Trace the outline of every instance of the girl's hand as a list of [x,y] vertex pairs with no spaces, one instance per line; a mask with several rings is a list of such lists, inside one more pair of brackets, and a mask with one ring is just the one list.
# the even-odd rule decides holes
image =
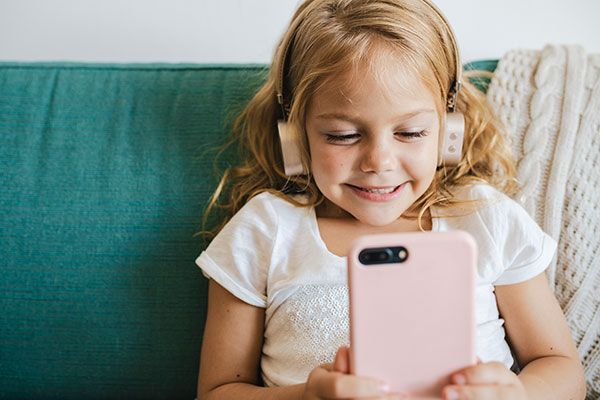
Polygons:
[[491,362],[487,363],[480,363],[474,366],[468,367],[452,375],[451,380],[453,384],[445,387],[443,393],[443,399],[448,400],[452,400],[467,399],[472,400],[479,399],[494,400],[498,399],[521,400],[526,400],[527,396],[524,388],[519,378],[503,364],[498,362]]
[[373,379],[358,377],[349,373],[349,356],[347,347],[340,347],[336,354],[335,360],[333,364],[324,364],[314,369],[310,374],[306,383],[302,400],[336,399],[399,399],[403,398],[396,394],[390,394],[388,385],[384,382]]

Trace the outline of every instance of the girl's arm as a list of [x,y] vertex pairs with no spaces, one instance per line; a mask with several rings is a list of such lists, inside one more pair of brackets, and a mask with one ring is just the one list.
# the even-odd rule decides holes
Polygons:
[[[217,283],[210,279],[209,288],[207,318],[201,352],[200,367],[197,395],[198,400],[257,399],[266,400],[275,399],[306,400],[358,398],[383,399],[389,390],[380,381],[348,375],[347,356],[347,349],[343,348],[339,349],[334,365],[326,364],[316,367],[311,373],[307,383],[290,386],[269,388],[261,387],[259,372],[264,330],[264,309],[249,305],[238,299]],[[393,394],[388,398],[397,398]]]
[[505,328],[513,350],[522,369],[519,375],[515,375],[502,364],[493,362],[467,368],[454,376],[453,380],[457,385],[446,387],[445,392],[445,399],[494,399],[563,400],[568,399],[577,400],[584,399],[586,390],[584,374],[578,353],[560,306],[549,288],[545,274],[541,274],[520,284],[496,286],[496,297],[501,316],[505,321]]
[[513,350],[520,365],[524,366],[518,377],[523,384],[530,399],[584,399],[586,390],[584,374],[579,355],[562,311],[548,284],[545,273],[541,273],[536,277],[519,284],[496,287],[496,295],[500,313],[505,321],[505,327]]
[[231,294],[211,278],[209,284],[207,317],[202,345],[197,395],[198,400],[232,399],[300,399],[304,389],[304,385],[275,388],[260,387],[260,360],[264,329],[264,309],[247,304]]

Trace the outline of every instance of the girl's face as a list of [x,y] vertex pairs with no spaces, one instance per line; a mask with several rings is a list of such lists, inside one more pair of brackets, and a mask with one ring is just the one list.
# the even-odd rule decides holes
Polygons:
[[380,57],[373,68],[358,67],[354,75],[342,74],[328,81],[323,89],[314,94],[308,106],[306,117],[306,128],[311,158],[311,171],[318,187],[326,199],[320,216],[342,216],[353,217],[363,223],[374,226],[383,226],[398,220],[402,215],[429,187],[436,171],[438,150],[439,118],[433,94],[418,77],[406,72],[393,57]]

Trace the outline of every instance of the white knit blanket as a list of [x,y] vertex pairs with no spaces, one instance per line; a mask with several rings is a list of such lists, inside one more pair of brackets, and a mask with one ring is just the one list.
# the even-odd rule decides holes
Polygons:
[[517,199],[537,221],[539,225],[559,243],[557,255],[548,271],[549,280],[564,311],[584,364],[588,387],[588,399],[600,399],[600,54],[588,54],[579,46],[565,46],[549,45],[540,50],[512,50],[501,59],[488,91],[488,98],[512,136],[513,150],[518,159],[518,178],[523,190]]

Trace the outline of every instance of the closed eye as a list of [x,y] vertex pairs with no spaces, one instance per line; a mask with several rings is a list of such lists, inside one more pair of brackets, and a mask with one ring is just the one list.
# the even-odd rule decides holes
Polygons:
[[352,133],[354,134],[326,134],[326,141],[329,143],[340,143],[342,144],[347,143],[351,143],[359,138],[360,138],[360,134],[356,133]]
[[[362,136],[358,133],[346,134],[332,134],[330,133],[325,135],[327,143],[342,144],[350,144],[354,143]],[[421,130],[419,131],[409,131],[397,132],[396,135],[400,135],[402,138],[409,139],[415,139],[423,137],[428,135],[428,130]]]
[[428,134],[427,130],[420,130],[422,131],[406,132],[398,132],[399,135],[405,138],[410,138],[410,139],[423,137],[428,135],[426,134]]

